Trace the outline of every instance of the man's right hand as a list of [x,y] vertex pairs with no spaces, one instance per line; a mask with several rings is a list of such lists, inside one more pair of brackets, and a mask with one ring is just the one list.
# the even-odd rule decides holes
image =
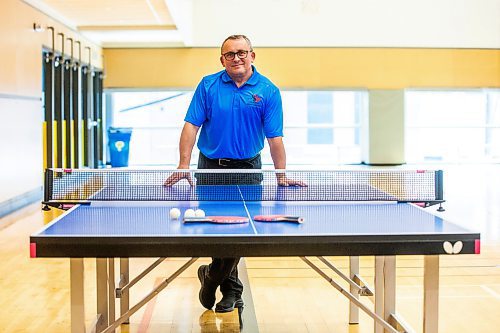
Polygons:
[[183,179],[186,179],[190,185],[191,186],[193,186],[193,181],[191,176],[189,172],[183,172],[179,170],[178,172],[176,171],[165,180],[164,185],[168,187],[172,186],[178,182]]

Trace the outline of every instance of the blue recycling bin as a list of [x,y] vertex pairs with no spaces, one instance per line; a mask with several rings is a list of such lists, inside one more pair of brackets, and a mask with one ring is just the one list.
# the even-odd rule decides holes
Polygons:
[[119,128],[109,127],[108,130],[108,141],[110,156],[110,162],[112,167],[124,167],[128,166],[130,141],[132,133],[132,128]]

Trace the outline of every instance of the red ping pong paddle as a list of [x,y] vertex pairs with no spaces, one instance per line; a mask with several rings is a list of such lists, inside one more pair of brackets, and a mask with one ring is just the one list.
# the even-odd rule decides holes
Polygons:
[[183,220],[184,223],[198,223],[203,222],[207,223],[230,224],[246,223],[250,221],[247,217],[237,216],[206,216],[204,217],[185,217]]
[[253,218],[255,221],[266,222],[288,222],[303,223],[305,218],[297,216],[281,215],[258,215]]

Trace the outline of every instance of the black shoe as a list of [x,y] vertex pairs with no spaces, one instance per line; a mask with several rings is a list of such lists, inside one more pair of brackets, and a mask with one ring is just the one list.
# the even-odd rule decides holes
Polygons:
[[198,277],[201,283],[201,287],[199,293],[199,299],[202,305],[206,308],[210,310],[214,306],[216,299],[215,293],[216,293],[217,286],[214,286],[209,283],[207,277],[208,265],[201,265],[198,270]]
[[237,296],[233,294],[229,294],[227,295],[223,295],[223,297],[220,302],[219,301],[216,305],[215,311],[218,312],[230,312],[234,310],[236,308],[242,308],[244,305],[244,303],[241,297],[242,296]]

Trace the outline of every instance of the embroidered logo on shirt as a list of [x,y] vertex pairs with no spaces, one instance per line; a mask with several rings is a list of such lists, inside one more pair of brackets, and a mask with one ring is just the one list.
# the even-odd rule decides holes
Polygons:
[[258,103],[259,102],[263,99],[256,94],[253,95],[254,102]]

